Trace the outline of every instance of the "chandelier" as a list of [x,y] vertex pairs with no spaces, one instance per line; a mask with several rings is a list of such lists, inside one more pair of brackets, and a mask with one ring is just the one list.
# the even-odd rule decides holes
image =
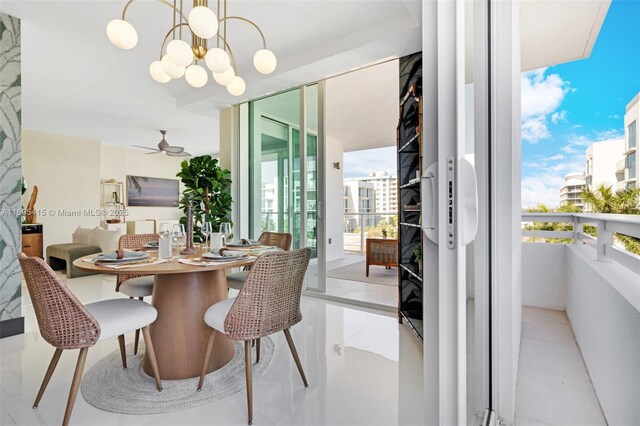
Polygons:
[[[277,63],[274,53],[268,49],[264,35],[258,26],[250,20],[240,16],[227,16],[226,0],[217,0],[217,14],[208,5],[208,0],[193,0],[193,7],[186,16],[183,7],[183,0],[175,0],[171,3],[165,0],[157,0],[173,10],[173,25],[162,41],[159,58],[150,64],[149,71],[152,78],[159,83],[166,83],[173,79],[185,78],[188,84],[196,88],[204,87],[208,81],[208,71],[199,63],[204,61],[216,82],[225,87],[231,95],[240,96],[245,92],[246,86],[244,79],[239,74],[235,58],[227,39],[227,21],[238,20],[252,25],[258,32],[262,40],[262,48],[255,53],[253,60],[256,70],[263,74],[270,74],[275,70]],[[138,39],[137,31],[126,19],[126,14],[129,7],[135,0],[129,0],[123,8],[121,19],[115,19],[109,22],[106,29],[109,40],[118,48],[127,50],[136,46]],[[183,40],[183,29],[190,34],[190,44]],[[208,41],[212,42],[216,47],[208,47]]]

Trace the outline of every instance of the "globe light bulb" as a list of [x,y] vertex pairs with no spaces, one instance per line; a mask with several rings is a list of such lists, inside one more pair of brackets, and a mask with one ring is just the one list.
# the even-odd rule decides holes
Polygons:
[[174,64],[171,60],[168,55],[164,55],[161,60],[161,64],[162,68],[166,75],[172,78],[176,79],[180,78],[184,75],[185,71],[185,67],[180,67]]
[[227,86],[233,80],[235,76],[235,72],[233,68],[234,67],[229,67],[228,69],[221,73],[213,73],[214,80],[219,84],[223,86]]
[[126,21],[119,19],[114,19],[108,23],[106,30],[109,40],[118,48],[126,50],[134,48],[138,41],[138,36],[134,27]]
[[202,66],[193,64],[186,68],[185,74],[185,78],[188,84],[196,88],[201,88],[207,83],[208,79],[208,74],[206,70]]
[[188,20],[189,26],[193,32],[195,34],[199,37],[206,39],[210,39],[217,33],[219,24],[218,25],[218,20],[214,12],[209,8],[205,6],[197,6],[191,10],[188,16]]
[[235,76],[231,82],[226,86],[227,90],[230,94],[234,96],[238,96],[242,95],[245,91],[246,87],[245,81],[240,77],[239,76]]
[[189,65],[193,60],[194,55],[190,45],[182,40],[172,40],[167,46],[166,50],[167,54],[171,60],[176,66],[181,67],[185,67]]
[[160,61],[155,61],[150,64],[149,70],[150,74],[155,81],[161,83],[166,83],[171,80],[171,77],[166,74],[163,69],[162,65]]
[[254,66],[260,73],[264,74],[268,74],[272,73],[275,69],[277,65],[277,60],[275,54],[271,51],[267,49],[260,49],[255,53],[254,58]]
[[205,61],[207,66],[212,72],[217,73],[221,73],[227,70],[230,66],[230,58],[228,54],[223,49],[219,48],[211,48],[207,53],[205,57]]

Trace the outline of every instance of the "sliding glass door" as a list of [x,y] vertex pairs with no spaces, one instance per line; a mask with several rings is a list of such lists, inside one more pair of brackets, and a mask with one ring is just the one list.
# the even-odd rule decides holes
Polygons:
[[[318,90],[317,85],[311,85],[250,102],[249,107],[249,151],[250,207],[249,224],[251,237],[256,238],[264,231],[292,233],[292,249],[311,247],[313,260],[306,282],[307,289],[320,290],[323,280],[318,279],[319,234],[318,213],[319,200],[318,191],[319,185]],[[307,138],[300,138],[303,131]]]

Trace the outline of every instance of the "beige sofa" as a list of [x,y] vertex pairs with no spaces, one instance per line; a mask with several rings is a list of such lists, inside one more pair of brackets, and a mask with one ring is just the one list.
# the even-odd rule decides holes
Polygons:
[[100,227],[88,228],[79,226],[72,235],[72,243],[59,244],[49,245],[46,250],[46,255],[47,263],[55,270],[65,269],[68,278],[73,278],[87,275],[91,275],[94,273],[82,271],[73,266],[73,261],[84,256],[97,253],[117,250],[119,238],[123,234],[118,230],[107,230]]

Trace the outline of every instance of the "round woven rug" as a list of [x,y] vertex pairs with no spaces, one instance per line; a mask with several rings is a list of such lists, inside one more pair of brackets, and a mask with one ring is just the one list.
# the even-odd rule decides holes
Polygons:
[[[86,401],[97,408],[112,412],[137,415],[166,413],[202,405],[230,396],[245,389],[244,353],[243,342],[235,342],[235,356],[227,365],[206,375],[201,393],[196,391],[199,378],[179,380],[162,380],[163,392],[158,392],[153,378],[145,373],[142,368],[142,357],[144,346],[141,338],[138,355],[127,355],[127,369],[123,369],[119,349],[113,352],[101,360],[83,376],[81,386],[81,393]],[[265,336],[261,341],[261,354],[259,363],[255,363],[255,346],[252,351],[253,368],[252,372],[254,381],[264,373],[272,361],[275,348],[274,342]],[[127,346],[127,354],[133,354],[133,343]]]

